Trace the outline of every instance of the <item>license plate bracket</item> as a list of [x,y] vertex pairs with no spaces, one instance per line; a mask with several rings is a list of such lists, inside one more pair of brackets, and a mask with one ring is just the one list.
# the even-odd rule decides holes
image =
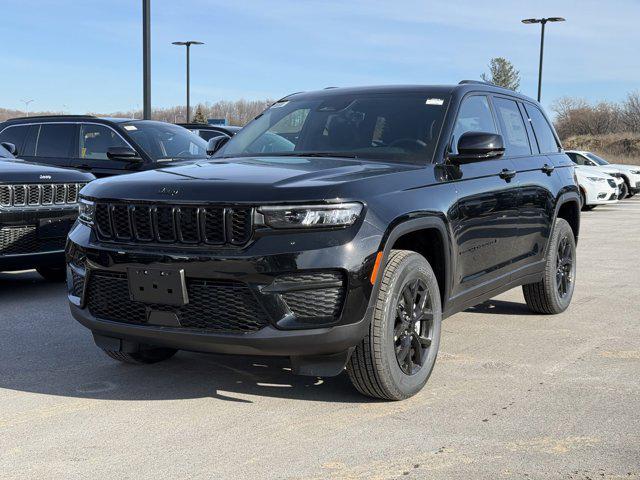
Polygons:
[[131,300],[143,303],[174,306],[182,306],[188,304],[188,298],[184,270],[182,269],[135,267],[128,267],[127,272],[130,296]]

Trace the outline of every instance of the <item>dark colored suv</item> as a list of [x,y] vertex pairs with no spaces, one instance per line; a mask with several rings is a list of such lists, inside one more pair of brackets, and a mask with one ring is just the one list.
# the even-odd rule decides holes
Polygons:
[[189,130],[198,135],[205,140],[208,141],[213,138],[219,136],[225,136],[230,137],[234,135],[242,129],[243,127],[227,125],[216,125],[193,123],[178,123],[178,125]]
[[580,199],[571,161],[564,153],[549,121],[536,101],[513,92],[475,81],[452,86],[402,86],[331,89],[291,95],[275,103],[225,144],[210,161],[94,182],[83,191],[80,221],[69,235],[67,258],[70,272],[69,297],[72,315],[93,332],[96,343],[112,357],[125,362],[150,363],[170,358],[177,350],[291,357],[293,373],[318,376],[337,375],[345,368],[356,388],[364,394],[387,399],[405,399],[423,388],[436,362],[442,319],[522,284],[527,305],[535,312],[554,315],[567,309],[574,291]]
[[207,158],[207,142],[187,129],[165,122],[116,118],[101,118],[90,116],[62,116],[29,117],[12,119],[0,124],[0,142],[8,142],[16,146],[19,156],[26,161],[62,167],[71,167],[88,171],[98,177],[102,177],[158,168],[184,161]]
[[4,143],[0,147],[0,271],[11,271],[35,268],[47,280],[64,280],[66,275],[64,256],[66,237],[78,214],[78,195],[81,188],[96,177],[88,173],[27,163],[16,159],[13,155],[16,149],[12,144]]

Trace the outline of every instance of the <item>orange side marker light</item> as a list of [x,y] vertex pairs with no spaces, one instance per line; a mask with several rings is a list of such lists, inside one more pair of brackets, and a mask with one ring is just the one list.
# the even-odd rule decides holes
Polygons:
[[377,253],[373,269],[371,274],[370,281],[372,285],[374,285],[376,280],[380,265],[381,262],[383,257],[383,252],[381,251]]

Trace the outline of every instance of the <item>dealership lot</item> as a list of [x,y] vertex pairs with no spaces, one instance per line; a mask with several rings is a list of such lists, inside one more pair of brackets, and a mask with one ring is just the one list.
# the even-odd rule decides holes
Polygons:
[[567,314],[546,317],[529,314],[519,288],[445,321],[440,355],[431,380],[422,392],[405,402],[389,403],[372,401],[355,393],[345,376],[323,379],[290,376],[285,360],[215,356],[181,353],[168,362],[142,367],[117,364],[98,351],[86,330],[69,317],[64,285],[44,283],[35,273],[0,274],[0,478],[146,478],[154,476],[181,478],[524,478],[640,478],[640,320],[638,241],[640,237],[640,197],[584,213],[578,253],[578,277],[574,300]]

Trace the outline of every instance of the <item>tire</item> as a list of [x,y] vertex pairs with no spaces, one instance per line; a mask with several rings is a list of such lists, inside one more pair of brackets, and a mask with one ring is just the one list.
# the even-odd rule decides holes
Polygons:
[[160,362],[168,359],[174,356],[177,352],[177,350],[168,348],[159,348],[146,348],[134,353],[128,353],[106,350],[102,349],[107,355],[113,359],[124,363],[133,364],[151,364]]
[[[576,246],[574,234],[568,222],[561,218],[557,218],[555,224],[547,253],[544,272],[542,281],[535,283],[523,285],[524,298],[529,309],[536,313],[545,314],[557,314],[566,310],[571,302],[575,286],[576,268]],[[571,257],[567,260],[565,252]],[[562,257],[560,250],[562,249]]]
[[[428,261],[422,256],[412,251],[392,250],[381,278],[372,320],[368,332],[356,348],[347,364],[347,372],[351,381],[357,390],[364,395],[385,400],[400,400],[408,398],[419,392],[426,383],[434,367],[439,346],[442,315],[440,294],[437,279]],[[410,300],[412,315],[408,315],[406,305]]]
[[629,190],[628,186],[626,182],[625,182],[621,185],[620,189],[619,200],[623,200],[630,196],[629,194]]
[[58,267],[44,266],[36,267],[36,271],[46,280],[52,282],[61,282],[66,280],[66,267],[62,266]]

